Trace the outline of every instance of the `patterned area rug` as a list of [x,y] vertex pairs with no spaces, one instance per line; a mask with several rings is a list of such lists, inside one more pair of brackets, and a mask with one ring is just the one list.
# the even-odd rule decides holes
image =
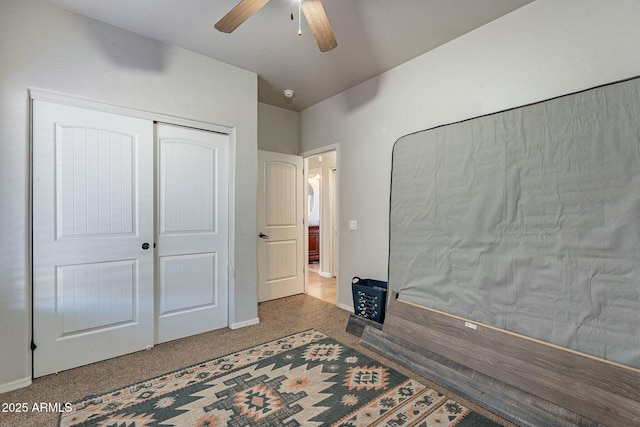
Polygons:
[[488,419],[441,394],[314,330],[295,334],[113,391],[102,395],[91,396],[73,404],[73,412],[61,414],[60,426],[142,427],[151,426],[265,427],[282,426],[338,426],[349,427],[372,426],[499,426]]

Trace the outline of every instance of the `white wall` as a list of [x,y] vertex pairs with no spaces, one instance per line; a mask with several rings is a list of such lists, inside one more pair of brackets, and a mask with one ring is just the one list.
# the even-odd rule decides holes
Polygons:
[[29,87],[40,88],[119,105],[233,127],[236,133],[235,222],[235,304],[230,307],[230,323],[252,322],[257,318],[256,256],[257,92],[257,75],[178,48],[170,47],[151,40],[33,0],[0,0],[0,391],[24,385],[32,373],[29,343],[31,336],[29,238]]
[[281,108],[262,103],[258,103],[258,149],[286,154],[299,155],[299,113]]
[[[301,112],[301,152],[336,143],[341,145],[339,251],[340,278],[338,304],[351,307],[350,280],[355,275],[386,280],[388,265],[388,229],[390,174],[393,143],[403,135],[425,129],[554,97],[640,74],[640,24],[640,3],[636,0],[538,0],[502,18],[368,81]],[[349,219],[358,219],[358,231],[348,231]]]

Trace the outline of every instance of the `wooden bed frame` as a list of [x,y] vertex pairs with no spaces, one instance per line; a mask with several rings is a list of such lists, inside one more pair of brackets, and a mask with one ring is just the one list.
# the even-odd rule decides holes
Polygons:
[[383,330],[365,324],[361,329],[361,344],[502,416],[522,426],[640,426],[640,370],[618,364],[459,317],[402,301],[394,294],[390,299]]

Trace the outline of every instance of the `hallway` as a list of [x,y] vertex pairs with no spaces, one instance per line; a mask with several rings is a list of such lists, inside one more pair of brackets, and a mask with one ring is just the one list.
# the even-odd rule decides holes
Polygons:
[[319,275],[319,263],[312,263],[308,265],[309,270],[308,279],[308,293],[309,295],[335,305],[336,303],[336,277],[326,278]]

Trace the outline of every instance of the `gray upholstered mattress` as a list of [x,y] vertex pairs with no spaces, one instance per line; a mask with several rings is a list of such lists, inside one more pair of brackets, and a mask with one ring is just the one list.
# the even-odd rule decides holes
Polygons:
[[640,79],[633,79],[527,106],[411,134],[398,140],[394,148],[391,192],[389,285],[402,299],[640,369],[640,165]]

